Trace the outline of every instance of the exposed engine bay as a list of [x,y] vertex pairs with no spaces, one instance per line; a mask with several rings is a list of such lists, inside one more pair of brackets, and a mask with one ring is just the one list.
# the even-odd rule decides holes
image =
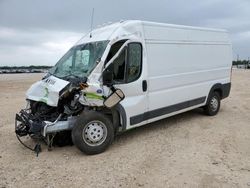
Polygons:
[[[30,89],[26,92],[27,104],[26,108],[21,110],[16,116],[15,131],[19,141],[28,148],[35,151],[37,154],[41,151],[41,147],[39,143],[33,148],[23,143],[20,138],[25,136],[29,136],[36,140],[43,140],[48,145],[48,149],[51,149],[53,143],[54,143],[60,146],[71,144],[70,131],[79,114],[85,109],[98,108],[98,105],[103,105],[104,96],[101,88],[95,88],[95,92],[89,92],[90,89],[94,87],[87,84],[87,78],[69,77],[64,80],[63,80],[50,75],[46,76],[40,81],[32,85]],[[89,102],[87,107],[84,103]]]

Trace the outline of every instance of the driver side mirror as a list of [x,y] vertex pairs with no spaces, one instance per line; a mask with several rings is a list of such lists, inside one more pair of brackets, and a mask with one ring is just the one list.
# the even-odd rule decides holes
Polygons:
[[108,108],[112,108],[113,107],[124,99],[125,97],[124,92],[123,94],[122,90],[118,89],[114,89],[116,90],[104,101],[104,106]]

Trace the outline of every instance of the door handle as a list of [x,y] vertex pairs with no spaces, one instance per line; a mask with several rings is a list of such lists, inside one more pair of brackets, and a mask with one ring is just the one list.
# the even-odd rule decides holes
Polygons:
[[147,82],[148,81],[144,80],[142,82],[142,88],[143,92],[147,91]]

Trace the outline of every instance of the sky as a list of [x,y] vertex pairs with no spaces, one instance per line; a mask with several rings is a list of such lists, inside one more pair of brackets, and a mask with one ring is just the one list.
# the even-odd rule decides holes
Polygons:
[[250,55],[250,0],[203,0],[199,1],[195,0],[136,0],[70,0],[0,0],[0,66],[10,65],[8,66],[37,65],[54,65],[67,50],[79,40],[85,33],[89,32],[90,28],[91,13],[93,8],[95,9],[93,26],[96,27],[105,23],[131,19],[151,21],[176,24],[227,29],[230,33],[233,45],[233,56],[235,60],[239,54],[240,59],[247,59]]

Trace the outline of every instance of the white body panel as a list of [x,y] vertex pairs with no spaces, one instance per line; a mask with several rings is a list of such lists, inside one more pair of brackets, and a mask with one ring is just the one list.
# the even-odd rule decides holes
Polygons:
[[[148,110],[150,111],[161,108],[202,97],[207,97],[212,86],[217,83],[225,84],[230,82],[231,62],[231,45],[227,33],[223,31],[208,30],[198,28],[196,29],[187,27],[175,26],[171,27],[167,26],[148,23],[144,24],[145,37],[147,52],[148,76]],[[183,111],[189,110],[203,105],[207,102],[205,101],[198,105],[182,110]],[[170,114],[169,114],[149,120],[150,122],[172,115]]]
[[58,104],[59,96],[59,92],[69,84],[69,82],[58,78],[53,76],[51,76],[43,80],[41,80],[35,83],[30,87],[26,93],[26,98],[30,100],[36,101],[40,101],[45,103],[49,105],[50,106],[54,106],[55,108]]
[[[125,98],[121,103],[126,112],[127,124],[126,129],[132,128],[192,109],[205,105],[210,89],[217,83],[223,84],[230,83],[230,77],[232,57],[232,48],[228,33],[223,30],[210,29],[194,27],[181,26],[148,22],[134,21],[129,21],[122,23],[112,25],[117,27],[110,36],[110,40],[118,41],[122,36],[128,39],[136,39],[142,43],[143,49],[143,58],[142,73],[140,78],[134,82],[115,86],[119,88],[125,93]],[[157,110],[170,106],[182,103],[186,101],[190,101],[203,98],[198,104],[166,114],[155,117],[146,117],[151,113],[157,113]],[[146,79],[148,87],[146,92],[142,92],[142,81]],[[130,119],[137,116],[140,120],[132,123]]]
[[[123,39],[141,42],[143,49],[142,73],[139,79],[131,83],[118,85],[114,86],[124,91],[125,98],[121,103],[126,113],[126,130],[176,114],[199,107],[204,105],[212,86],[218,83],[223,84],[230,83],[230,77],[232,57],[232,48],[228,33],[224,30],[174,25],[140,21],[126,21],[117,23],[92,31],[92,39],[87,35],[78,43],[102,40],[111,40],[104,54],[100,63],[90,76],[90,79],[98,77],[105,68],[103,65],[112,44]],[[165,114],[157,116],[158,110],[167,107],[193,100],[197,102],[196,98],[200,104],[191,105],[186,108],[175,111]],[[142,92],[142,81],[147,80],[147,92]]]

